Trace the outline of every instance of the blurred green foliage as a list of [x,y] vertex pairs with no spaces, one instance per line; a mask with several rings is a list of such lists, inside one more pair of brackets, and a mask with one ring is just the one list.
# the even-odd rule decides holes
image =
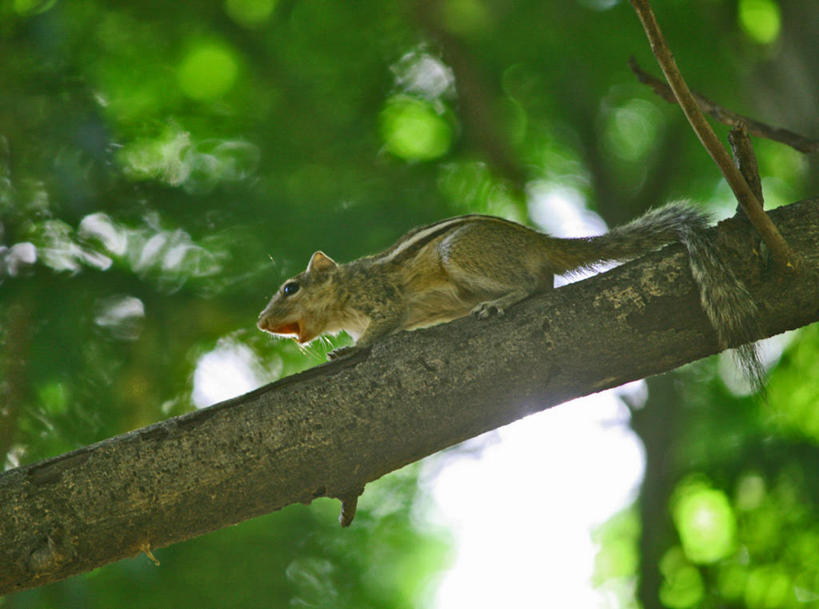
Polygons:
[[[439,2],[244,0],[211,2],[4,0],[0,6],[0,448],[7,467],[39,460],[201,406],[219,396],[220,370],[231,365],[244,390],[323,361],[329,343],[316,343],[303,351],[259,334],[253,323],[280,280],[301,269],[317,247],[344,261],[382,248],[412,226],[456,213],[485,212],[525,220],[528,211],[520,192],[565,191],[615,223],[670,198],[690,197],[721,211],[733,207],[729,193],[676,110],[638,84],[625,65],[631,53],[652,70],[647,44],[627,3],[611,0],[546,1],[446,0]],[[670,475],[676,489],[656,518],[667,523],[660,598],[666,606],[807,607],[819,598],[817,472],[819,335],[815,326],[795,335],[771,376],[768,406],[733,395],[718,378],[714,361],[690,370]],[[417,494],[414,468],[369,486],[353,529],[337,529],[334,501],[299,506],[157,552],[160,569],[143,556],[1,601],[7,607],[201,606],[406,607],[428,604],[430,577],[446,563],[445,536],[420,529],[409,516]],[[728,107],[816,136],[819,69],[809,26],[816,12],[810,0],[698,0],[656,3],[659,17],[690,84]],[[767,141],[757,146],[768,202],[777,206],[817,192],[816,161]],[[641,525],[631,511],[602,537],[600,585],[618,586],[623,607],[634,603],[634,579],[642,568],[636,543]]]
[[[768,403],[753,402],[727,393],[717,378],[702,379],[703,370],[687,369],[686,376],[700,376],[685,385],[682,404],[673,405],[685,409],[672,446],[655,458],[663,460],[673,490],[667,502],[667,512],[656,516],[661,521],[670,521],[659,567],[661,576],[660,597],[666,607],[681,608],[711,606],[718,601],[730,606],[760,609],[809,607],[819,601],[819,484],[816,477],[819,451],[811,426],[819,403],[819,377],[816,373],[819,329],[815,324],[807,328],[785,350],[770,377]],[[622,595],[640,570],[630,556],[637,548],[641,525],[632,509],[610,520],[596,535],[602,547],[596,567],[596,581]]]

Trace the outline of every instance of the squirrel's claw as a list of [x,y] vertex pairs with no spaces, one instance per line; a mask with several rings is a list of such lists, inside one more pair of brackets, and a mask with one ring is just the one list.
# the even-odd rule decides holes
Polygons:
[[328,360],[335,360],[340,358],[349,356],[361,350],[361,348],[353,345],[335,349],[327,353]]
[[493,316],[502,316],[505,312],[503,308],[491,302],[485,302],[479,304],[471,310],[472,315],[478,319],[486,319]]

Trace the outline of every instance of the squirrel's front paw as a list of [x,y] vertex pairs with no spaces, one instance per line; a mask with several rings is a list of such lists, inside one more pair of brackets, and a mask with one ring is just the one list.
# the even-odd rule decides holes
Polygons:
[[327,353],[327,357],[329,360],[333,360],[351,355],[360,350],[360,347],[354,346],[347,346],[338,348],[331,351]]
[[485,302],[479,304],[472,309],[471,313],[478,319],[486,319],[492,316],[502,316],[504,313],[504,309],[500,306],[493,302]]

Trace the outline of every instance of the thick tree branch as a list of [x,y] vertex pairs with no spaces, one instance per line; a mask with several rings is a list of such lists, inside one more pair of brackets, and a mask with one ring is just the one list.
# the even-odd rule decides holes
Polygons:
[[[351,499],[369,481],[453,444],[564,401],[667,370],[718,351],[717,341],[702,312],[682,247],[674,245],[612,271],[529,300],[512,309],[506,318],[483,321],[465,319],[426,330],[396,335],[365,352],[287,378],[230,401],[128,433],[40,463],[8,471],[0,477],[0,594],[55,581],[152,548],[161,547],[298,502],[308,503],[321,495]],[[805,262],[799,274],[786,277],[765,270],[754,252],[755,239],[746,221],[737,218],[712,231],[726,255],[759,303],[765,337],[819,320],[819,198],[778,209],[771,214]]]

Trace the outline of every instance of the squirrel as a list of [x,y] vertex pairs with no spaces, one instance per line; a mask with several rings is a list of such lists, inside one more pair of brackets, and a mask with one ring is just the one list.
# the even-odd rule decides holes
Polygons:
[[591,267],[603,262],[630,260],[676,240],[687,248],[692,274],[699,288],[701,304],[723,348],[740,343],[736,358],[756,389],[762,387],[763,369],[752,342],[757,334],[758,310],[750,294],[720,257],[716,247],[704,233],[709,223],[706,215],[684,202],[675,202],[653,210],[602,235],[583,238],[556,238],[511,221],[487,215],[463,215],[412,229],[385,251],[340,265],[320,250],[313,253],[306,270],[284,282],[259,316],[257,327],[274,335],[293,336],[302,345],[323,334],[347,331],[356,344],[329,352],[330,359],[355,352],[392,333],[444,323],[471,314],[480,319],[502,314],[507,308],[536,293],[552,289],[554,275]]

